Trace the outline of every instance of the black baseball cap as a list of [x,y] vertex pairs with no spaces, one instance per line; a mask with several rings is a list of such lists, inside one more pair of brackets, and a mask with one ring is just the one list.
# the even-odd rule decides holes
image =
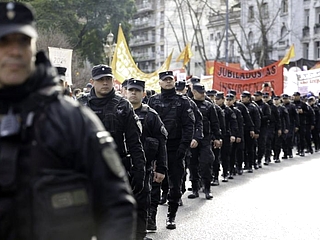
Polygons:
[[128,90],[131,89],[137,89],[141,91],[144,91],[145,87],[145,81],[134,79],[129,79],[127,84],[127,88]]
[[204,85],[200,84],[194,84],[193,86],[193,90],[195,90],[200,93],[205,93],[206,92],[205,89]]
[[186,82],[184,81],[177,81],[175,84],[176,91],[177,89],[179,91],[180,89],[180,91],[185,89],[186,85]]
[[0,2],[0,38],[6,35],[13,33],[21,33],[33,38],[39,37],[38,36],[35,25],[33,9],[29,5],[21,3],[15,2]]
[[300,96],[301,95],[300,92],[295,92],[294,91],[293,96]]
[[251,97],[251,93],[248,91],[244,91],[241,93],[241,97]]
[[217,92],[217,90],[213,89],[212,90],[208,90],[206,93],[207,96],[214,96]]
[[286,99],[290,97],[288,94],[283,94],[280,96],[284,99]]
[[110,66],[106,65],[105,65],[99,64],[101,65],[94,66],[92,69],[92,79],[97,80],[103,77],[114,77],[112,73],[112,70]]
[[263,95],[261,91],[256,91],[254,94],[254,96],[262,96]]
[[171,71],[166,71],[164,72],[160,72],[159,75],[159,79],[163,80],[168,77],[172,78],[173,79],[174,79],[173,72]]

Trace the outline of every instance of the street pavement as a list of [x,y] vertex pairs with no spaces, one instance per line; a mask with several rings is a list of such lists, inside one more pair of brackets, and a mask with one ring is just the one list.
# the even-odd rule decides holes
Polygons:
[[[203,192],[198,199],[188,199],[187,195],[191,193],[187,191],[182,198],[184,205],[179,208],[176,219],[177,229],[173,230],[166,230],[165,224],[167,204],[158,207],[157,225],[158,229],[156,233],[148,233],[148,237],[154,240],[196,240],[200,239],[213,240],[231,240],[235,239],[244,240],[248,239],[265,240],[309,240],[320,239],[320,152],[312,154],[306,154],[306,157],[295,156],[291,159],[283,160],[279,163],[272,163],[251,173],[245,172],[226,183],[220,182],[220,186],[211,187],[214,198],[206,201]],[[191,183],[187,182],[188,188]]]

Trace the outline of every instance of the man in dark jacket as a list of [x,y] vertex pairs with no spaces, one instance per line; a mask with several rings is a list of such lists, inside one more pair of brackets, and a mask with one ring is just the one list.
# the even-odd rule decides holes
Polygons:
[[57,85],[58,79],[56,72],[42,52],[36,54],[36,43],[37,33],[34,27],[34,19],[32,11],[29,7],[20,3],[8,3],[0,2],[0,119],[1,123],[0,140],[0,240],[73,239],[86,240],[95,235],[99,239],[133,239],[135,220],[135,202],[131,194],[124,169],[114,148],[113,140],[93,112],[67,97],[61,96],[61,87]]
[[[136,240],[145,239],[150,239],[146,237],[147,218],[148,220],[148,229],[155,231],[156,229],[156,216],[160,195],[160,185],[164,178],[167,170],[167,159],[166,146],[167,132],[162,121],[156,111],[155,111],[146,104],[142,103],[145,93],[145,81],[134,79],[129,79],[127,85],[127,98],[133,106],[134,110],[142,125],[142,130],[141,141],[144,147],[147,162],[146,165],[146,175],[144,189],[141,193],[136,196],[138,207],[138,220]],[[150,186],[152,183],[152,196],[150,193]],[[150,208],[149,215],[149,220],[148,217],[148,211]]]
[[168,194],[168,212],[166,224],[166,229],[175,229],[176,227],[175,219],[179,204],[179,201],[181,197],[181,189],[182,181],[185,169],[184,168],[184,159],[187,151],[193,138],[195,118],[188,99],[184,96],[177,94],[175,90],[175,83],[172,71],[159,72],[159,83],[161,87],[161,94],[156,94],[149,99],[148,105],[156,111],[165,125],[165,127],[168,132],[167,148],[168,164],[169,196]]

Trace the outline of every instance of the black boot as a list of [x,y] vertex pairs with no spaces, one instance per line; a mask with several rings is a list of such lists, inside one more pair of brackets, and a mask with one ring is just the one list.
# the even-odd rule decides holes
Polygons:
[[159,203],[161,205],[165,204],[167,201],[168,192],[162,192],[162,193]]
[[198,194],[199,189],[199,185],[198,181],[192,181],[192,194],[188,195],[189,200],[190,199],[194,199],[199,197],[199,192]]
[[150,231],[155,231],[157,230],[156,219],[156,213],[157,212],[154,211],[150,212],[150,213],[147,220],[147,230]]
[[213,196],[210,190],[210,182],[205,182],[204,184],[204,188],[205,198],[208,199],[208,200],[213,198]]
[[175,221],[176,213],[178,208],[178,204],[176,204],[169,202],[168,212],[166,222],[166,228],[169,229],[176,229],[176,225]]

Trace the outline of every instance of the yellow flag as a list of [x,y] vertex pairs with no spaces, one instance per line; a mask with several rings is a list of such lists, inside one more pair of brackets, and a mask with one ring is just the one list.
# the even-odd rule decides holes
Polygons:
[[278,65],[279,66],[286,64],[288,64],[293,57],[295,57],[295,52],[294,45],[292,45],[287,53],[284,57],[280,62]]
[[185,66],[190,60],[193,55],[191,51],[190,43],[188,43],[180,54],[176,60],[177,62],[183,60],[183,66]]
[[158,91],[160,90],[158,73],[169,70],[173,52],[173,50],[167,58],[160,68],[158,68],[155,72],[151,73],[145,73],[141,71],[135,63],[132,57],[122,30],[121,25],[119,27],[117,39],[117,43],[113,57],[111,66],[113,70],[113,74],[118,81],[122,83],[125,79],[134,78],[145,81],[146,89],[152,89]]

